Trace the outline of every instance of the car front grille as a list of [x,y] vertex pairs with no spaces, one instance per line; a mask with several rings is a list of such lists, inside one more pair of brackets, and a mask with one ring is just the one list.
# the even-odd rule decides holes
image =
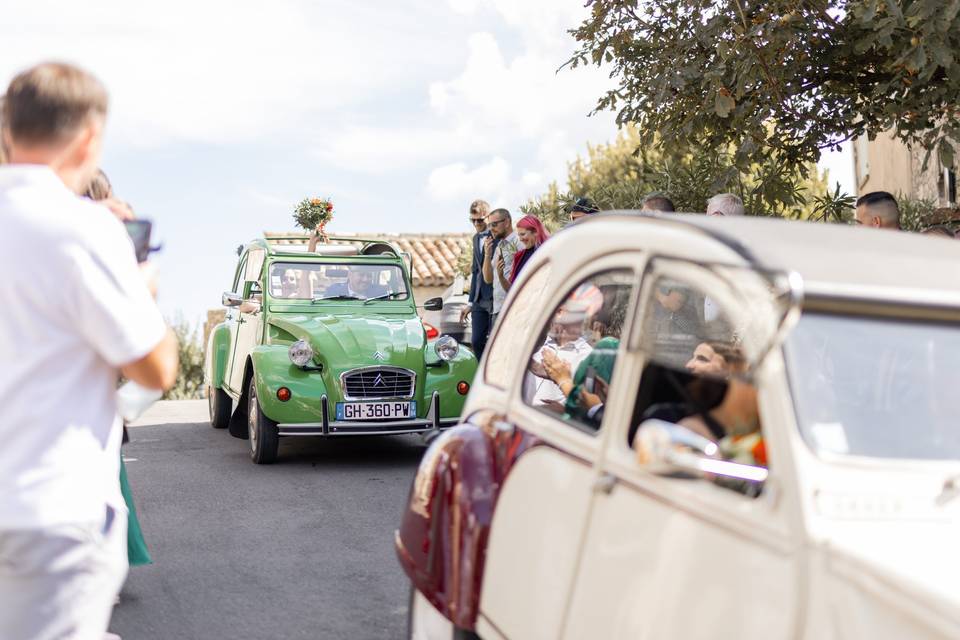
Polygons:
[[412,372],[399,369],[378,367],[359,370],[343,374],[342,379],[345,396],[352,399],[387,398],[408,398],[413,396],[415,385],[415,377]]

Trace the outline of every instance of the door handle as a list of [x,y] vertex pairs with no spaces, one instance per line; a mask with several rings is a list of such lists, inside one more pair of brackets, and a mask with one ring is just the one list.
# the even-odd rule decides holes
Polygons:
[[593,492],[597,494],[610,495],[618,481],[616,477],[609,473],[604,473],[594,481],[593,488]]

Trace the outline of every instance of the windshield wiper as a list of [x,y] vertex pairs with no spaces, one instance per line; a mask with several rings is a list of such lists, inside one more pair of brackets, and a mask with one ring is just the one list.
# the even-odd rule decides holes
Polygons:
[[370,302],[387,299],[392,297],[406,295],[402,292],[392,292],[385,294],[367,299],[364,301],[364,305]]
[[321,297],[316,297],[312,298],[312,303],[315,303],[323,301],[336,300],[358,300],[362,299],[356,296],[348,295],[337,295],[333,296]]

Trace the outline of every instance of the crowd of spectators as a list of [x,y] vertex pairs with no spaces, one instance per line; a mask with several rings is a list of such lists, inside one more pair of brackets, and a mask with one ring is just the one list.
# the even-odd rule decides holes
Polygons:
[[[645,319],[644,335],[653,339],[651,365],[673,372],[673,387],[680,395],[672,402],[651,404],[638,418],[638,423],[647,418],[667,419],[714,443],[727,460],[753,465],[767,465],[755,389],[736,327],[729,323],[710,294],[662,280],[653,292],[654,300]],[[589,430],[599,428],[620,341],[620,333],[627,310],[628,282],[618,282],[616,274],[574,286],[568,298],[553,313],[553,319],[530,359],[522,391],[526,403],[542,410],[557,413]],[[492,321],[473,333],[478,357],[499,315],[505,297],[530,255],[550,236],[536,217],[527,215],[514,224],[508,210],[499,208],[481,218],[471,206],[471,218],[478,228],[473,244],[483,254],[475,258],[473,275],[479,286],[493,285]],[[856,201],[854,221],[857,225],[893,230],[901,229],[901,212],[895,197],[885,191],[865,194]],[[744,202],[735,194],[719,193],[708,199],[702,213],[709,217],[746,217]],[[660,215],[674,213],[675,205],[665,193],[653,193],[643,199],[641,211]],[[568,206],[569,224],[580,223],[600,210],[589,198],[579,197]],[[950,238],[955,237],[948,225],[933,225],[922,232]],[[472,300],[483,301],[481,294],[471,294]]]

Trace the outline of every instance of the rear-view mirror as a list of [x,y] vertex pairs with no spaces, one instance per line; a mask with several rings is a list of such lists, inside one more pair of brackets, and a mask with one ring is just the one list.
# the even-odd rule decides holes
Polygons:
[[721,460],[718,446],[710,440],[682,426],[662,420],[652,419],[642,422],[633,443],[640,466],[657,475],[670,476],[682,475],[702,478],[710,476],[718,476],[758,483],[762,483],[767,479],[768,471],[764,468]]
[[222,295],[222,302],[223,306],[228,307],[236,307],[240,305],[243,299],[239,294],[232,292],[224,292]]
[[438,311],[442,310],[443,306],[443,302],[442,298],[438,297],[434,297],[429,299],[425,301],[423,305],[423,309],[429,311]]

